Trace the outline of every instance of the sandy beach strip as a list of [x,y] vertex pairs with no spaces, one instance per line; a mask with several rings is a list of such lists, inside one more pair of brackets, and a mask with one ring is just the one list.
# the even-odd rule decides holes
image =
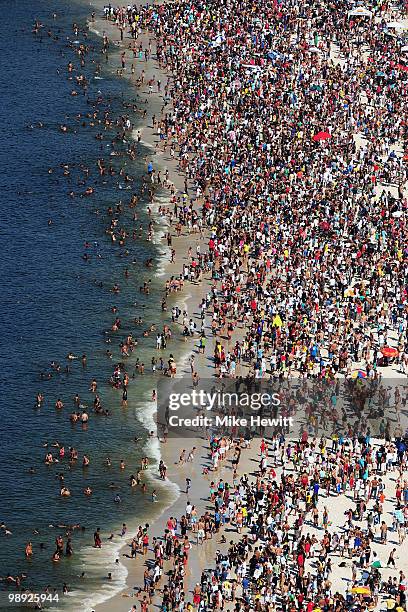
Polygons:
[[[203,438],[182,440],[169,438],[166,444],[161,444],[161,455],[168,468],[167,477],[179,486],[181,493],[179,497],[171,507],[164,510],[162,515],[149,530],[149,539],[162,536],[167,518],[171,516],[180,517],[185,511],[186,498],[185,491],[185,478],[192,478],[192,488],[188,497],[191,502],[197,505],[199,513],[207,509],[208,487],[212,476],[203,473],[203,468],[207,463],[207,447]],[[158,139],[151,125],[152,114],[157,114],[161,102],[156,94],[147,95],[149,102],[147,106],[147,124],[142,129],[142,142],[152,150],[152,156],[148,156],[158,168],[168,168],[170,179],[179,193],[184,191],[184,178],[177,165],[177,161],[159,151],[153,155]],[[125,564],[128,571],[127,585],[123,592],[103,604],[97,606],[97,610],[115,611],[128,610],[135,602],[133,597],[135,589],[143,586],[143,573],[147,562],[151,561],[151,550],[143,562],[139,555],[133,560],[126,558],[128,545],[121,552],[121,561]],[[194,544],[185,582],[186,588],[186,601],[191,600],[191,590],[204,568],[213,564],[215,550],[227,550],[230,541],[239,537],[235,530],[228,528],[227,541],[224,545],[215,537],[201,546]],[[190,371],[186,360],[190,353],[194,353],[197,371],[202,378],[210,377],[213,366],[211,358],[214,340],[209,333],[206,355],[198,354],[197,341],[188,339],[185,349],[186,358],[178,369],[178,377],[190,377]],[[189,315],[198,319],[198,306],[201,299],[211,285],[210,280],[206,277],[201,285],[190,285],[183,293],[172,295],[168,301],[170,307],[179,300],[186,302]],[[174,246],[177,255],[175,264],[168,264],[165,271],[166,277],[179,274],[188,248],[202,241],[199,237],[185,234],[178,239],[174,236]],[[319,510],[322,510],[325,504],[329,504],[330,520],[335,528],[344,524],[344,514],[348,507],[348,495],[337,498],[322,498],[319,502]],[[340,558],[335,561],[332,579],[334,589],[343,591],[350,572],[350,562]],[[98,15],[92,27],[100,32],[105,29],[112,41],[119,43],[120,39],[119,31],[113,24],[100,17],[104,3],[98,1],[91,3],[97,9]],[[254,447],[243,452],[240,467],[240,473],[253,474],[259,460],[258,451],[255,447],[259,442],[254,441]],[[199,453],[193,464],[175,465],[181,448],[197,446]],[[154,75],[163,81],[168,77],[155,66],[154,59],[142,64],[147,79]],[[398,550],[398,568],[406,571],[408,567],[406,541]],[[373,548],[384,564],[394,542],[391,540],[385,547],[374,543]],[[222,477],[228,480],[231,476],[231,467],[228,461],[217,471],[217,478]],[[391,473],[386,482],[387,497],[392,496],[393,477]],[[383,372],[384,376],[395,376],[395,370],[385,368]],[[149,36],[142,34],[137,41],[146,45]],[[315,571],[315,565],[309,561],[305,567],[310,571]],[[316,529],[311,525],[308,531],[314,533],[319,537],[320,529]],[[391,512],[392,508],[391,502],[386,502],[385,512]],[[385,570],[385,577],[393,570]],[[159,604],[159,597],[152,603]],[[124,46],[128,42],[125,34]],[[277,472],[279,478],[280,472],[278,467]]]

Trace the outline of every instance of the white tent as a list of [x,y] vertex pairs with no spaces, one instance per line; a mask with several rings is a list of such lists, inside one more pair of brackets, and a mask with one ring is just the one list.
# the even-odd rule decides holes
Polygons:
[[349,17],[350,16],[355,16],[372,17],[373,13],[369,10],[363,7],[358,7],[348,12]]

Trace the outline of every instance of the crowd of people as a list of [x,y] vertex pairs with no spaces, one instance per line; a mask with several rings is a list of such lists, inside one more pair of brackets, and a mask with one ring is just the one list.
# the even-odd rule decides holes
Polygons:
[[[404,572],[396,567],[397,549],[405,540],[408,518],[408,482],[404,476],[407,446],[402,439],[375,444],[368,435],[325,438],[302,437],[297,443],[281,434],[260,441],[258,450],[259,468],[255,473],[238,475],[237,468],[246,452],[245,445],[226,436],[210,439],[210,445],[225,448],[219,468],[224,470],[233,465],[232,478],[221,478],[218,469],[209,474],[208,509],[202,512],[187,498],[184,514],[178,519],[172,516],[167,520],[162,538],[154,538],[150,547],[140,551],[144,557],[151,551],[155,559],[145,565],[143,586],[135,594],[147,611],[158,594],[162,610],[277,610],[294,611],[372,609],[382,606],[402,612],[405,608],[407,579]],[[192,548],[204,545],[215,538],[217,546],[214,569],[206,568],[191,590],[187,590],[189,554]],[[338,589],[339,568],[345,589]],[[383,567],[393,570],[386,579],[383,573]],[[398,536],[398,545],[392,538],[394,533]]]
[[[333,376],[340,371],[350,374],[356,361],[362,364],[368,376],[374,376],[378,367],[396,359],[402,372],[407,373],[406,297],[406,125],[408,68],[402,31],[386,25],[387,2],[372,6],[368,16],[350,16],[350,3],[313,3],[306,6],[293,2],[255,4],[245,1],[236,6],[227,2],[193,3],[188,1],[149,7],[109,8],[105,15],[122,27],[129,27],[136,44],[139,33],[146,29],[156,36],[158,65],[170,75],[163,92],[165,105],[161,118],[154,121],[162,148],[178,155],[180,167],[196,188],[202,223],[211,230],[208,252],[190,254],[190,268],[194,280],[199,270],[211,270],[215,285],[207,300],[214,332],[233,330],[239,321],[245,323],[245,333],[236,347],[223,355],[224,371],[229,374],[231,365],[241,353],[250,358],[257,376],[264,376],[265,366],[285,377],[295,370],[304,374]],[[186,184],[186,198],[173,198],[180,225],[192,227],[198,218]]]
[[[190,248],[181,275],[166,282],[166,296],[210,272],[213,285],[200,305],[201,329],[183,312],[183,337],[199,335],[199,352],[204,354],[209,326],[214,338],[214,363],[218,376],[235,378],[237,365],[246,363],[257,380],[266,376],[335,379],[338,374],[377,381],[380,366],[392,365],[401,373],[408,374],[407,313],[407,113],[408,59],[403,22],[389,22],[404,15],[404,5],[378,1],[365,8],[345,1],[301,4],[290,0],[268,2],[180,0],[152,6],[105,7],[105,17],[130,35],[134,59],[144,62],[154,56],[167,81],[151,79],[147,85],[164,99],[161,116],[152,118],[160,150],[176,159],[185,176],[183,196],[171,191],[173,208],[169,217],[179,236],[183,227],[191,234],[209,235],[207,248]],[[367,429],[359,436],[351,425],[343,436],[309,438],[305,431],[295,443],[281,435],[261,440],[259,469],[254,477],[237,473],[245,442],[225,438],[210,441],[212,469],[209,473],[211,510],[200,512],[189,500],[180,521],[170,518],[162,540],[154,541],[154,563],[145,573],[141,606],[145,611],[159,589],[162,610],[275,610],[294,611],[372,609],[382,605],[400,612],[405,609],[406,576],[401,569],[387,581],[382,578],[381,565],[395,568],[396,548],[387,549],[387,560],[377,553],[378,545],[387,546],[390,531],[398,534],[399,545],[404,542],[407,525],[406,443],[389,435],[389,421],[381,420],[383,442],[373,442]],[[192,544],[203,545],[210,538],[221,538],[214,569],[204,571],[191,593],[186,592],[186,569]],[[333,564],[350,574],[344,589],[333,588]],[[345,500],[343,524],[333,526],[333,499]],[[336,408],[329,389],[325,414],[332,423]],[[231,483],[215,476],[232,459]],[[138,41],[146,31],[155,40],[157,52]],[[162,185],[152,161],[148,165],[149,181]],[[226,527],[237,534],[226,549]],[[172,323],[180,323],[181,310],[172,308]],[[393,503],[392,522],[383,505]],[[173,563],[166,579],[163,570],[169,559]],[[389,406],[390,394],[385,391],[380,399]],[[314,411],[311,405],[308,425],[313,425]],[[172,263],[176,255],[169,233]],[[400,409],[400,398],[394,397],[394,407]],[[137,82],[144,84],[144,68]]]

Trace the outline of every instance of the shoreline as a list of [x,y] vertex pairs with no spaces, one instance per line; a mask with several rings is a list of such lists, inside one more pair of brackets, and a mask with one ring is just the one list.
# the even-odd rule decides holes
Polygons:
[[[169,511],[178,517],[183,511],[183,500],[182,493],[183,479],[179,471],[172,469],[176,452],[178,447],[176,441],[172,445],[170,439],[166,445],[160,444],[161,456],[169,468],[168,475],[172,482],[176,483],[179,488],[178,498],[170,505],[164,508],[159,517],[150,528],[152,537],[163,533],[163,525],[164,513]],[[109,610],[119,611],[128,609],[129,603],[132,604],[132,599],[126,595],[126,591],[133,590],[132,582],[136,582],[139,587],[143,584],[143,572],[144,566],[137,563],[138,567],[134,568],[131,560],[123,561],[123,556],[129,544],[125,544],[120,550],[121,560],[128,572],[125,588],[116,594],[95,607],[98,611]],[[163,163],[170,160],[162,154],[157,152],[154,147],[156,140],[154,132],[151,132],[149,122],[142,127],[144,139],[140,142],[153,150],[150,158],[154,161],[155,167],[164,168]],[[199,302],[199,294],[205,291],[205,283],[201,283],[186,299],[189,314],[194,314]],[[159,71],[153,58],[144,64],[147,76],[152,70],[163,75],[163,80],[167,75]],[[179,375],[188,374],[185,363],[188,357],[188,353],[195,349],[193,340],[193,347],[186,347],[184,357],[180,360],[184,367],[180,368]],[[170,178],[175,185],[180,185],[181,175],[176,168],[171,168],[170,173]],[[176,271],[177,265],[168,264],[160,275],[167,277]],[[105,23],[108,30],[108,23],[112,32],[118,33],[115,25],[108,21],[100,20],[101,24]],[[160,98],[154,94],[147,98],[158,105]],[[179,246],[190,239],[184,236],[185,240],[181,239],[176,243],[177,250],[181,249]],[[206,366],[202,363],[197,365],[199,371]],[[199,484],[202,485],[205,479],[199,479],[195,472]],[[138,40],[144,41],[147,35],[143,34]],[[169,248],[164,247],[163,260]],[[92,6],[99,6],[97,2],[93,2]],[[184,298],[185,288],[180,297]],[[178,293],[170,299],[177,298]],[[123,78],[127,78],[130,76],[125,74]],[[149,109],[153,106],[149,103]],[[129,40],[125,38],[124,43]],[[179,192],[183,190],[179,187]],[[190,346],[190,338],[188,342]]]
[[[155,144],[158,140],[151,124],[151,115],[158,112],[156,107],[162,104],[162,97],[155,93],[150,94],[146,93],[148,100],[146,121],[141,120],[132,130],[132,137],[136,142],[137,134],[141,135],[140,144],[151,150],[151,155],[147,154],[144,159],[150,158],[160,171],[169,170],[169,181],[175,186],[176,193],[183,193],[183,183],[184,175],[177,169],[177,161],[156,150]],[[133,534],[128,534],[127,541],[120,546],[117,554],[113,555],[112,562],[117,558],[126,571],[125,584],[112,595],[108,596],[100,603],[85,609],[101,611],[126,608],[131,600],[128,596],[128,591],[133,591],[132,583],[137,581],[139,586],[143,584],[143,566],[135,568],[127,554]],[[171,468],[178,447],[177,440],[168,440],[166,444],[159,443],[158,453],[169,468],[167,482],[178,489],[176,497],[171,503],[164,506],[159,515],[150,526],[152,537],[163,534],[164,514],[178,516],[183,513],[182,480],[179,473]],[[94,0],[89,3],[96,13],[94,22],[88,21],[89,30],[101,37],[105,30],[115,47],[109,54],[109,65],[112,70],[120,66],[119,57],[120,49],[127,48],[125,43],[132,39],[125,34],[122,45],[120,41],[120,34],[115,24],[101,16],[105,2],[98,0]],[[194,316],[200,300],[210,282],[203,281],[198,285],[190,285],[184,288],[182,292],[170,295],[169,301],[185,305],[190,315]],[[161,266],[155,272],[156,278],[167,278],[181,272],[182,262],[174,264],[168,262],[169,248],[165,244],[165,229],[160,237],[154,241],[162,252],[160,259],[162,259]],[[195,339],[188,339],[188,346],[172,349],[182,354],[178,362],[179,375],[189,373],[185,368],[189,354],[195,351]],[[147,81],[153,72],[164,81],[168,75],[157,66],[157,61],[153,57],[143,64]],[[173,235],[175,250],[185,256],[191,236],[183,235],[179,238]],[[165,190],[159,189],[151,206],[154,213],[161,204],[158,200],[162,193],[163,199],[170,200],[169,188]],[[129,72],[117,77],[125,79],[132,84],[132,76]],[[164,483],[158,480],[156,473],[149,473],[149,480]],[[146,43],[148,38],[144,32],[137,40]],[[147,440],[145,448],[150,450],[152,442]],[[149,432],[148,425],[138,418],[142,425]],[[202,440],[191,440],[192,444],[199,444]],[[117,60],[117,67],[112,60],[112,56]],[[156,222],[160,222],[160,217],[156,216]],[[203,247],[204,238],[199,241]],[[86,600],[91,600],[91,594]],[[177,342],[181,343],[178,337]]]

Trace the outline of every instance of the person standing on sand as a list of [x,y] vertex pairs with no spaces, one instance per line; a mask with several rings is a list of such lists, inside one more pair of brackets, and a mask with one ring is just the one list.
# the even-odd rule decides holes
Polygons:
[[144,596],[142,601],[141,602],[141,612],[149,612],[149,603],[146,596]]
[[187,456],[187,462],[191,463],[194,461],[195,455],[197,449],[194,445]]
[[142,552],[144,556],[146,556],[148,551],[149,539],[147,532],[145,532],[142,539]]

